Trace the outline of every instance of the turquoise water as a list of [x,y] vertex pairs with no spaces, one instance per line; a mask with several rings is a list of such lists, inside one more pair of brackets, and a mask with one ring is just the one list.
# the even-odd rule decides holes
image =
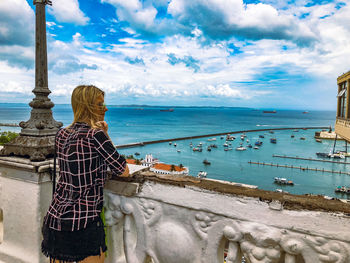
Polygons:
[[[218,135],[216,142],[208,142],[206,138],[192,140],[193,145],[203,142],[203,152],[193,152],[189,145],[191,140],[177,141],[177,147],[164,143],[119,150],[123,154],[133,154],[140,151],[142,158],[146,153],[151,153],[162,161],[171,164],[182,164],[189,167],[191,175],[196,175],[200,170],[207,171],[209,178],[231,181],[256,185],[261,189],[272,190],[279,188],[294,194],[304,194],[309,193],[348,198],[334,193],[334,188],[340,185],[350,186],[350,175],[344,175],[265,166],[249,164],[248,161],[257,161],[332,170],[350,172],[349,165],[276,158],[272,157],[273,154],[316,158],[315,152],[329,152],[333,145],[333,141],[324,141],[318,144],[313,138],[315,130],[299,130],[299,132],[287,131],[276,131],[273,135],[267,132],[247,133],[247,137],[253,144],[260,134],[264,134],[263,145],[257,150],[249,148],[245,151],[234,151],[241,141],[238,134],[236,140],[232,142],[233,151],[224,151],[223,142]],[[225,108],[174,108],[174,112],[161,112],[159,107],[146,107],[142,109],[135,107],[124,107],[110,106],[105,119],[109,125],[109,133],[115,144],[121,144],[144,141],[198,135],[239,130],[266,128],[317,126],[334,126],[335,112],[329,111],[311,111],[307,114],[302,114],[302,111],[284,110],[278,110],[276,114],[265,114],[260,111],[249,109]],[[11,123],[29,119],[29,106],[22,104],[0,104],[0,122],[4,123],[9,122]],[[61,121],[67,125],[73,120],[70,105],[56,105],[53,111],[55,119]],[[294,181],[294,186],[280,186],[273,183],[273,177],[284,177]],[[206,145],[214,143],[219,147],[210,152],[206,151]],[[344,150],[344,142],[338,141],[336,149]],[[269,140],[272,136],[277,138],[277,144],[271,144]],[[204,159],[210,160],[211,165],[206,166],[202,163]],[[0,127],[4,130],[20,130],[17,128]],[[291,138],[291,133],[295,133],[295,138]],[[304,136],[306,140],[299,139]],[[177,152],[178,148],[182,152]]]

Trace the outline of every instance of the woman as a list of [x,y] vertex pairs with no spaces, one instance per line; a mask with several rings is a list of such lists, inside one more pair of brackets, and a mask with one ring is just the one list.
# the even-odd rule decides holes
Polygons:
[[96,263],[104,262],[104,254],[106,250],[104,228],[100,214],[103,207],[103,187],[107,177],[107,166],[114,176],[129,176],[129,171],[124,158],[118,153],[108,135],[108,124],[103,120],[107,109],[104,103],[104,92],[94,86],[78,86],[73,91],[71,101],[74,114],[74,121],[69,127],[59,130],[56,136],[56,150],[58,163],[60,170],[57,184],[50,207],[44,219],[43,232],[42,252],[50,258],[50,262],[65,262]]

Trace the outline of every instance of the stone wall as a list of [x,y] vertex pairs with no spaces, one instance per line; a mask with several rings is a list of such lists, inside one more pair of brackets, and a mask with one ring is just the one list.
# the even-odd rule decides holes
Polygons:
[[349,219],[350,205],[337,200],[326,200],[322,197],[298,196],[240,187],[227,183],[196,179],[192,177],[158,177],[149,173],[143,173],[130,182],[116,182],[107,186],[105,202],[109,252],[106,262],[123,262],[142,263],[146,262],[165,263],[208,263],[223,262],[225,253],[227,263],[249,262],[280,263],[350,262],[350,226]]

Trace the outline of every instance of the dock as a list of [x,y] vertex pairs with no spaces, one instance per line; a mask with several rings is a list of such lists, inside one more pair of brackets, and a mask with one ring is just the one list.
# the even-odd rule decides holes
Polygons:
[[248,161],[249,164],[253,164],[267,166],[278,167],[285,168],[296,169],[304,171],[313,171],[327,173],[337,174],[341,174],[350,175],[350,173],[341,171],[327,170],[323,168],[322,169],[316,168],[306,167],[284,164],[278,164],[261,162],[257,161],[258,162]]
[[0,128],[1,126],[4,127],[20,127],[19,124],[15,123],[0,123]]
[[168,142],[172,141],[189,140],[201,138],[219,136],[223,136],[229,134],[251,133],[252,132],[267,132],[273,130],[273,131],[284,130],[293,130],[298,129],[302,130],[315,129],[327,129],[330,127],[290,127],[286,128],[276,128],[260,129],[242,130],[236,131],[232,131],[217,133],[201,135],[190,136],[184,137],[172,138],[168,139],[164,139],[149,141],[132,143],[120,145],[116,145],[115,147],[119,149],[124,148],[136,147],[150,144],[154,144]]
[[310,158],[294,156],[278,155],[273,154],[272,157],[279,158],[292,159],[301,160],[312,161],[319,162],[323,162],[341,164],[350,164],[350,162],[344,162],[328,160],[316,159],[310,157]]

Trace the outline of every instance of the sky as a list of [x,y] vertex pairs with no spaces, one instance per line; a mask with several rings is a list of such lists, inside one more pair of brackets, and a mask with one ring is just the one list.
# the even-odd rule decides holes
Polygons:
[[[105,101],[111,105],[137,104],[183,106],[224,106],[281,109],[335,110],[337,90],[336,78],[350,69],[350,0],[262,0],[68,0],[52,0],[53,5],[46,8],[49,82],[50,99],[56,103],[69,103],[72,90],[79,84],[94,84],[106,92]],[[0,102],[30,102],[33,97],[35,67],[34,63],[35,53],[34,49],[35,7],[32,0],[0,0]]]

